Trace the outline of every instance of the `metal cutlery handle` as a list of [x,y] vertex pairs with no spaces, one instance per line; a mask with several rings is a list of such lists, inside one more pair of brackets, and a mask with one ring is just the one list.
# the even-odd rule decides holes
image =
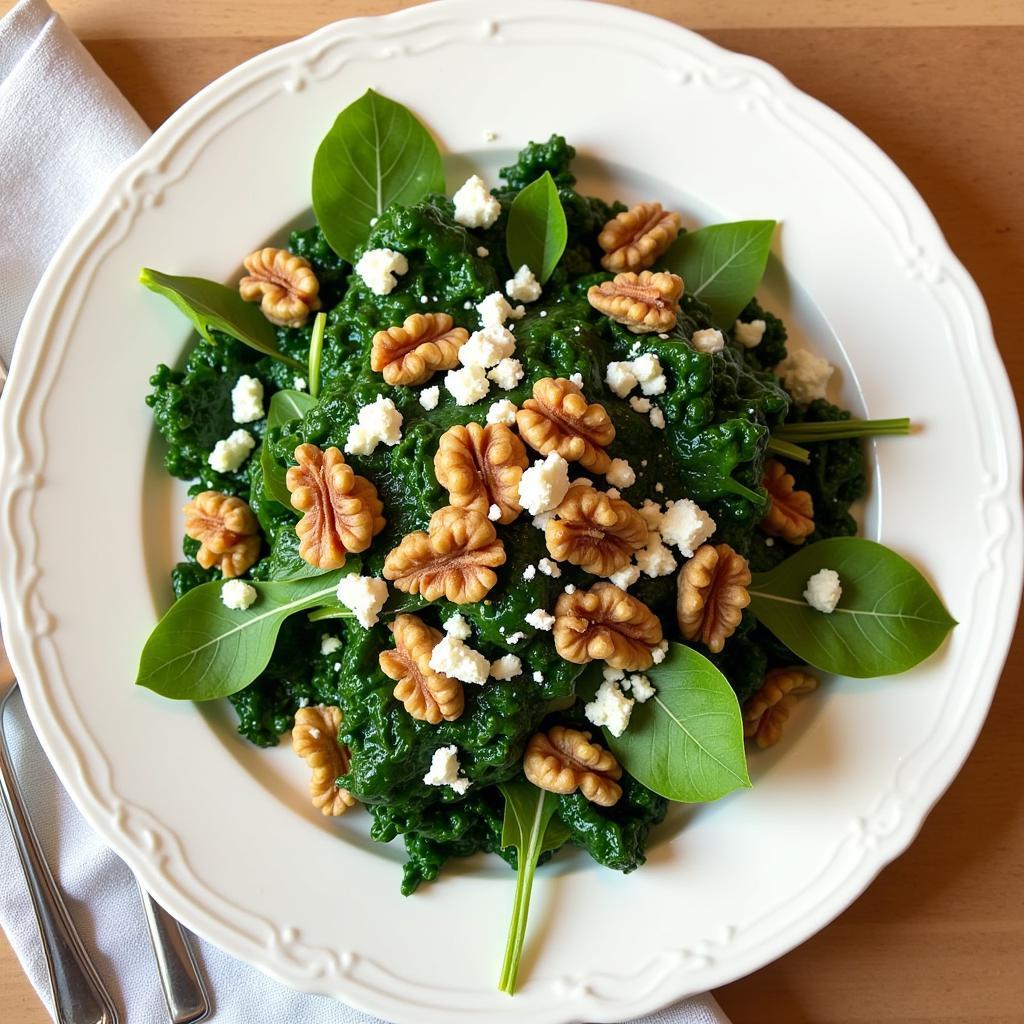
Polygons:
[[[83,946],[56,886],[24,807],[0,729],[0,791],[26,878],[42,940],[58,1021],[62,1024],[117,1024],[117,1014],[110,997]],[[3,709],[0,702],[0,717]]]
[[210,1006],[206,990],[187,939],[178,921],[160,906],[139,883],[139,888],[166,1002],[172,1024],[194,1024],[207,1016]]

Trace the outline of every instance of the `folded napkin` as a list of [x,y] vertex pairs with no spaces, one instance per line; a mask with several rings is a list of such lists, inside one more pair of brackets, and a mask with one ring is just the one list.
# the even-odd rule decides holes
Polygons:
[[[111,82],[43,0],[22,0],[0,23],[0,295],[0,357],[9,365],[19,324],[35,286],[54,250],[113,170],[145,140],[149,130]],[[157,1024],[168,1019],[131,871],[91,831],[57,780],[34,735],[19,695],[14,697],[3,725],[26,803],[51,868],[68,900],[69,910],[117,1004],[123,1024]],[[374,1024],[373,1019],[329,998],[296,993],[199,939],[195,951],[208,980],[217,1022],[292,1024]],[[32,983],[52,1015],[52,1001],[37,929],[14,845],[5,819],[0,825],[0,923]],[[729,1024],[710,995],[683,1002],[638,1024]],[[0,643],[0,673],[10,672]]]

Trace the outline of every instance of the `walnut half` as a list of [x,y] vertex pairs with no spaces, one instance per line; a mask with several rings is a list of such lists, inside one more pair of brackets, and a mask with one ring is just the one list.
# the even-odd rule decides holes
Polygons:
[[249,276],[242,278],[239,285],[240,296],[246,301],[260,301],[262,312],[271,323],[287,327],[301,327],[307,320],[311,312],[321,308],[318,296],[319,284],[308,261],[283,249],[267,247],[249,254],[243,262]]
[[684,638],[690,641],[700,640],[713,653],[720,652],[741,621],[743,609],[751,603],[748,588],[752,577],[747,561],[727,544],[703,544],[683,566],[678,576],[677,615],[680,629]]
[[482,600],[498,580],[494,568],[504,564],[506,557],[504,546],[497,536],[494,525],[483,513],[447,505],[432,515],[427,531],[410,532],[385,558],[383,576],[404,592],[421,595],[428,602],[444,597],[455,604],[475,603]]
[[342,720],[342,712],[336,706],[310,706],[297,710],[292,735],[292,746],[296,754],[304,759],[312,771],[309,788],[313,804],[326,816],[340,816],[357,802],[350,792],[337,784],[338,778],[349,771],[349,755],[347,749],[339,744],[338,735]]
[[589,590],[561,594],[556,604],[553,632],[557,652],[564,660],[577,664],[583,664],[593,660],[604,660],[612,667],[630,671],[645,670],[653,664],[653,652],[663,639],[662,627],[658,618],[643,602],[610,583],[598,583]]
[[242,575],[257,561],[260,548],[260,541],[258,523],[248,504],[240,498],[226,495],[216,491],[203,491],[184,506],[185,530],[189,537],[200,542],[196,557],[197,562],[206,569],[217,566],[226,580]]
[[631,272],[619,273],[611,280],[589,287],[586,298],[592,307],[626,326],[633,333],[667,332],[675,326],[679,309],[679,300],[683,293],[684,281],[674,273],[644,270],[638,274]]
[[777,743],[781,736],[783,727],[800,695],[815,691],[820,681],[803,667],[781,667],[770,670],[766,675],[760,690],[748,699],[743,707],[744,735],[748,738],[753,738],[760,748],[765,749]]
[[526,450],[521,440],[505,424],[491,424],[484,426],[472,422],[450,428],[441,436],[434,462],[436,480],[449,492],[449,500],[453,506],[471,509],[486,515],[493,504],[501,511],[497,523],[508,524],[515,520],[522,510],[518,494],[520,480],[528,464]]
[[394,649],[379,652],[379,664],[383,672],[398,683],[393,693],[413,718],[436,725],[443,721],[454,721],[460,717],[464,709],[464,692],[462,683],[430,668],[429,662],[433,649],[442,639],[441,632],[427,625],[417,616],[410,614],[398,615],[391,627],[396,645]]
[[533,389],[533,397],[525,401],[515,417],[522,440],[544,456],[556,452],[568,462],[578,461],[585,469],[598,474],[606,474],[612,462],[605,449],[615,438],[615,428],[606,410],[599,404],[588,404],[579,386],[567,379],[547,377],[537,381]]
[[458,365],[458,352],[469,336],[468,330],[453,326],[453,318],[444,312],[426,313],[415,313],[406,317],[402,326],[393,326],[376,334],[373,339],[371,353],[371,368],[376,372],[381,372],[386,382],[392,385],[416,385],[426,382],[436,371],[452,369]]
[[628,565],[634,552],[644,547],[648,539],[648,527],[640,513],[624,500],[612,498],[591,486],[573,485],[545,527],[546,546],[552,557],[560,561],[568,561],[595,575],[608,577]]
[[626,271],[639,271],[650,267],[671,245],[676,238],[681,226],[681,217],[676,213],[664,210],[659,202],[640,203],[619,214],[607,222],[598,237],[598,243],[606,254],[601,261],[604,268],[613,272]]
[[559,794],[569,794],[579,789],[588,801],[607,807],[617,803],[623,792],[617,781],[622,778],[622,769],[611,752],[591,742],[591,733],[555,725],[546,732],[538,732],[528,741],[523,764],[525,777],[540,789]]
[[760,524],[763,531],[770,536],[779,537],[793,544],[802,544],[815,528],[813,502],[811,493],[794,488],[795,480],[780,461],[773,459],[766,463],[763,484],[770,498],[769,511]]

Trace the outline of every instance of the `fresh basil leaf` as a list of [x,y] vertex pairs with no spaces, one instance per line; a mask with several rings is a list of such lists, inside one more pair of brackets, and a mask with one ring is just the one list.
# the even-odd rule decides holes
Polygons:
[[282,622],[294,613],[322,605],[335,605],[337,584],[344,574],[353,570],[355,565],[304,579],[276,582],[249,582],[259,595],[251,608],[240,610],[227,609],[220,598],[223,581],[217,580],[197,586],[175,602],[153,630],[143,650],[136,683],[171,699],[202,701],[229,696],[250,684],[269,663]]
[[518,850],[518,864],[516,890],[504,961],[499,981],[499,990],[512,995],[515,990],[525,937],[533,881],[539,858],[543,852],[557,849],[568,840],[570,833],[566,826],[553,815],[559,803],[555,794],[544,791],[527,782],[510,782],[498,786],[506,799],[501,838],[502,848],[513,846]]
[[321,228],[334,252],[354,263],[357,250],[366,242],[373,219],[378,217],[393,203],[412,204],[430,192],[444,191],[444,178],[440,152],[428,131],[406,107],[370,90],[340,113],[319,147],[314,160],[312,183],[312,204]]
[[300,370],[304,369],[303,364],[278,351],[276,331],[257,306],[242,299],[238,292],[219,283],[201,278],[169,275],[149,268],[140,270],[139,281],[152,291],[170,300],[191,322],[205,340],[212,342],[211,328],[224,333],[259,352]]
[[[316,403],[315,399],[307,393],[289,389],[285,389],[275,393],[271,399],[267,415],[267,432],[274,428],[303,417]],[[271,454],[268,445],[265,440],[260,455],[265,492],[293,513],[297,513],[291,504],[290,493],[286,485],[287,470],[278,464]]]
[[628,727],[619,738],[604,730],[605,740],[624,769],[644,786],[671,800],[688,803],[711,802],[738,788],[751,786],[746,765],[742,717],[736,696],[724,675],[705,656],[685,645],[671,643],[666,660],[646,673],[656,688],[655,696],[634,705]]
[[321,312],[316,315],[312,329],[308,358],[309,394],[314,400],[319,396],[320,386],[320,373],[324,336],[327,320],[326,314]]
[[550,172],[545,171],[543,175],[522,189],[512,202],[508,217],[506,233],[506,249],[509,262],[514,272],[524,265],[528,266],[540,282],[544,283],[550,278],[566,247],[568,234],[566,217],[559,198],[558,191]]
[[[956,624],[929,583],[913,565],[885,546],[862,538],[833,538],[804,547],[771,571],[754,575],[750,588],[751,608],[757,619],[802,660],[824,671],[860,679],[904,672],[932,654]],[[809,578],[825,567],[838,572],[843,592],[837,608],[828,615],[809,606],[803,596]]]
[[742,221],[712,225],[680,235],[661,262],[662,267],[683,277],[687,293],[699,299],[710,307],[714,321],[722,328],[731,327],[737,316],[754,295],[764,273],[776,224],[774,220]]

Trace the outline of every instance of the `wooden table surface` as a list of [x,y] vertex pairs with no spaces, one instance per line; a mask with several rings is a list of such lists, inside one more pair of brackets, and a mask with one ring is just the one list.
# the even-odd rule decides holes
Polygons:
[[[1024,392],[1024,334],[1021,301],[1024,259],[1024,4],[1020,0],[764,0],[631,1],[626,4],[692,27],[726,47],[761,57],[777,66],[797,85],[839,111],[879,143],[910,176],[985,295],[1019,403]],[[1018,777],[1024,727],[1024,630],[1019,629],[990,717],[968,764],[927,821],[916,843],[839,919],[803,946],[755,974],[715,992],[734,1024],[933,1024],[1020,1024],[1024,1015],[1024,789]],[[385,12],[403,5],[389,0],[318,0],[274,5],[257,0],[176,0],[172,4],[130,0],[51,0],[93,55],[153,128],[201,87],[247,58],[336,18]],[[48,1019],[0,934],[0,1020],[8,1024],[42,1024]],[[0,15],[13,4],[0,0]]]

